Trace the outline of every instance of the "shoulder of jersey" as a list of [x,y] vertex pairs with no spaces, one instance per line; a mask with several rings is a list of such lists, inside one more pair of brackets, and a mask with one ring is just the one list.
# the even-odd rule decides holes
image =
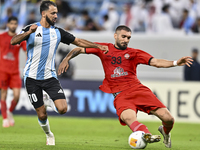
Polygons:
[[28,31],[30,27],[34,24],[36,24],[38,23],[35,23],[31,24],[30,24],[26,26],[21,30],[23,31]]
[[1,34],[0,32],[0,36],[3,36],[7,34],[7,32],[2,32]]

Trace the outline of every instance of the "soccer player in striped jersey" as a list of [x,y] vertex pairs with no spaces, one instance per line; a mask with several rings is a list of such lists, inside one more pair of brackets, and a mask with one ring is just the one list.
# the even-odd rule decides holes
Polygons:
[[138,49],[127,47],[129,42],[131,38],[131,30],[126,26],[121,25],[117,27],[114,36],[115,40],[115,44],[109,43],[98,43],[100,44],[108,46],[109,50],[107,54],[102,53],[101,51],[95,48],[86,48],[86,49],[78,47],[72,50],[63,60],[59,66],[58,71],[58,75],[59,75],[68,69],[68,61],[72,58],[82,53],[91,54],[98,56],[101,60],[104,69],[105,77],[103,83],[100,87],[100,90],[107,93],[111,93],[115,96],[114,104],[119,120],[122,125],[127,125],[133,132],[138,131],[144,131],[143,139],[149,143],[157,142],[161,139],[159,135],[152,135],[148,129],[145,125],[137,121],[137,112],[142,111],[148,114],[152,114],[158,117],[162,122],[163,126],[160,126],[158,129],[163,136],[165,145],[169,149],[171,146],[170,132],[173,127],[174,122],[174,118],[166,107],[153,93],[149,88],[145,86],[138,80],[136,72],[137,65],[142,64],[148,65],[160,68],[165,68],[185,65],[190,66],[193,60],[189,56],[180,58],[178,61],[172,61],[161,59],[157,59],[152,56],[146,52]]
[[41,18],[40,22],[35,23],[27,26],[23,29],[21,33],[12,38],[11,44],[15,45],[25,40],[27,41],[27,56],[28,58],[24,70],[24,81],[25,85],[29,98],[37,113],[38,117],[38,121],[40,125],[46,134],[47,140],[47,145],[55,145],[55,139],[53,134],[50,129],[49,120],[48,122],[45,106],[43,100],[43,90],[48,94],[53,101],[48,102],[58,113],[63,114],[67,112],[67,104],[63,89],[60,84],[57,78],[55,67],[55,56],[57,48],[60,42],[64,43],[69,45],[71,43],[78,46],[88,48],[98,48],[106,53],[109,47],[102,45],[96,44],[86,40],[78,38],[66,31],[61,28],[54,26],[55,22],[56,24],[58,10],[56,4],[51,1],[42,1],[40,8]]

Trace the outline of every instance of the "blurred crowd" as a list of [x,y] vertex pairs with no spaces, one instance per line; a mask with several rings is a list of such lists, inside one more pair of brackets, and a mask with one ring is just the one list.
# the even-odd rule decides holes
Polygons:
[[[58,19],[56,25],[61,27],[67,30],[84,31],[109,31],[113,32],[116,26],[123,24],[129,26],[133,32],[158,33],[170,33],[176,31],[182,31],[187,34],[195,34],[200,32],[200,0],[122,0],[72,0],[52,0],[57,4],[58,10]],[[19,27],[23,28],[22,27],[40,20],[39,7],[41,0],[1,0],[0,23],[0,29],[5,29],[7,20],[9,16],[17,16],[19,20]]]

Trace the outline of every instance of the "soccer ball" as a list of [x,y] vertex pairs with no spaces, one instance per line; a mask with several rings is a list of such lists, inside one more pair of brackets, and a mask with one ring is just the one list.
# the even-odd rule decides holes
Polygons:
[[142,138],[143,134],[145,134],[145,132],[141,131],[138,131],[131,133],[129,137],[128,142],[131,148],[136,149],[144,149],[147,145],[147,144]]

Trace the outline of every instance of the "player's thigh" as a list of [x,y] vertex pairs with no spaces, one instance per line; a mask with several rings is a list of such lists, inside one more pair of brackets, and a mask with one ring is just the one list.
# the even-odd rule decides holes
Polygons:
[[63,112],[64,114],[67,110],[67,104],[66,99],[58,99],[54,101],[55,105],[58,110],[58,111],[62,113]]
[[19,88],[17,89],[21,88],[22,84],[22,83],[19,72],[17,73],[11,74],[10,77],[9,82],[9,86],[11,89],[15,88]]
[[33,78],[29,78],[27,77],[25,81],[25,83],[26,91],[27,91],[30,102],[31,102],[35,109],[41,107],[43,104],[44,106],[43,98],[42,87],[40,85],[40,81],[32,79]]
[[44,90],[50,97],[54,102],[57,108],[60,109],[67,107],[67,104],[65,95],[63,89],[60,84],[58,80],[54,78],[49,79],[48,81],[46,81]]
[[7,90],[9,86],[9,74],[5,72],[0,71],[0,89],[2,89]]
[[130,125],[135,121],[137,120],[137,116],[136,111],[135,111],[131,109],[127,109],[123,111],[122,112],[120,116],[120,119],[128,125]]

